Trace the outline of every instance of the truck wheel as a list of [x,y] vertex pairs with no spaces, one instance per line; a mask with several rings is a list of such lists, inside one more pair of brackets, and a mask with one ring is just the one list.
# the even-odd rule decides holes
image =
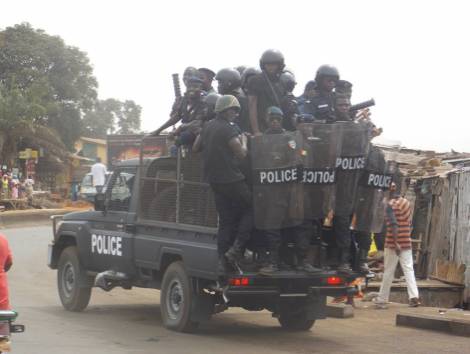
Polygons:
[[290,313],[289,314],[285,313],[281,313],[278,319],[282,329],[290,331],[307,331],[311,329],[315,322],[315,320],[311,320],[306,318],[306,313],[298,313],[294,314]]
[[57,277],[59,295],[63,306],[66,310],[77,312],[83,311],[88,305],[91,295],[91,287],[80,287],[79,280],[84,276],[86,276],[86,271],[79,262],[78,253],[76,246],[69,246],[63,250],[60,256],[58,264],[58,279]]
[[190,279],[187,274],[181,261],[178,261],[171,264],[164,273],[160,296],[160,303],[163,323],[166,328],[181,332],[192,332],[197,328],[199,323],[191,320],[191,308],[193,300],[193,292]]

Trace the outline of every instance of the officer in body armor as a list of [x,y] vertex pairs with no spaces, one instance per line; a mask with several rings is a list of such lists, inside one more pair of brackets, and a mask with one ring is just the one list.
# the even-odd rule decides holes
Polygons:
[[339,72],[335,67],[327,65],[321,65],[317,71],[315,79],[316,85],[316,95],[302,103],[299,112],[313,115],[316,122],[331,123],[335,121],[335,116],[334,107],[335,103],[334,98],[335,97],[334,90],[339,79]]
[[260,62],[261,73],[253,76],[249,80],[247,84],[247,91],[250,121],[253,135],[259,135],[267,129],[267,124],[265,117],[267,108],[272,106],[281,107],[281,102],[286,93],[280,82],[280,77],[285,66],[284,61],[284,56],[280,51],[271,49],[264,52],[261,57]]

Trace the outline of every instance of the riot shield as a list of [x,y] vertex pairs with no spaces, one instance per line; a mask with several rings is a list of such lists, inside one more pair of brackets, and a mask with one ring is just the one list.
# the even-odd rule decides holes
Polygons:
[[336,124],[307,123],[298,125],[298,129],[302,137],[302,183],[304,191],[304,216],[305,220],[313,220],[321,218],[327,215],[329,211],[333,209],[335,200],[335,187],[336,177],[335,164],[341,150],[341,130],[340,125]]
[[287,132],[280,134],[268,134],[253,137],[250,144],[252,173],[254,219],[256,228],[262,230],[276,230],[301,224],[303,214],[301,202],[301,192],[299,188],[298,159],[300,148],[299,136],[294,133]]
[[354,212],[353,228],[359,232],[378,233],[382,231],[385,218],[385,211],[387,202],[389,198],[389,190],[394,176],[398,171],[398,167],[395,158],[396,156],[394,151],[384,151],[377,146],[371,145],[368,155],[365,169],[364,169],[360,178],[357,190]]
[[336,160],[336,188],[335,215],[342,216],[351,216],[353,212],[354,206],[355,196],[362,171],[365,167],[369,143],[367,126],[353,122],[342,122],[341,125],[341,137],[342,141],[341,148],[341,154]]

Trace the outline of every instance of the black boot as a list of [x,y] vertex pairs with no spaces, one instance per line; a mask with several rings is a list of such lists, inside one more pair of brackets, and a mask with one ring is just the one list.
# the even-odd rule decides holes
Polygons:
[[362,273],[366,273],[367,275],[370,271],[367,261],[368,251],[363,249],[360,249],[359,251],[359,255],[358,270]]
[[258,273],[260,274],[269,276],[277,272],[279,272],[279,265],[278,267],[279,261],[279,257],[277,252],[270,252],[268,260],[268,264],[267,264],[259,269]]
[[299,271],[301,271],[309,273],[318,273],[322,271],[321,269],[317,268],[316,268],[307,261],[307,258],[300,258],[299,257],[298,262],[296,269]]

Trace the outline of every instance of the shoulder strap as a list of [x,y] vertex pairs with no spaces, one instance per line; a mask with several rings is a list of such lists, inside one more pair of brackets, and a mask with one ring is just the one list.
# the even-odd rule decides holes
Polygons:
[[279,97],[276,92],[271,82],[264,71],[263,72],[263,76],[266,81],[268,84],[270,88],[275,100],[279,108],[281,105]]

